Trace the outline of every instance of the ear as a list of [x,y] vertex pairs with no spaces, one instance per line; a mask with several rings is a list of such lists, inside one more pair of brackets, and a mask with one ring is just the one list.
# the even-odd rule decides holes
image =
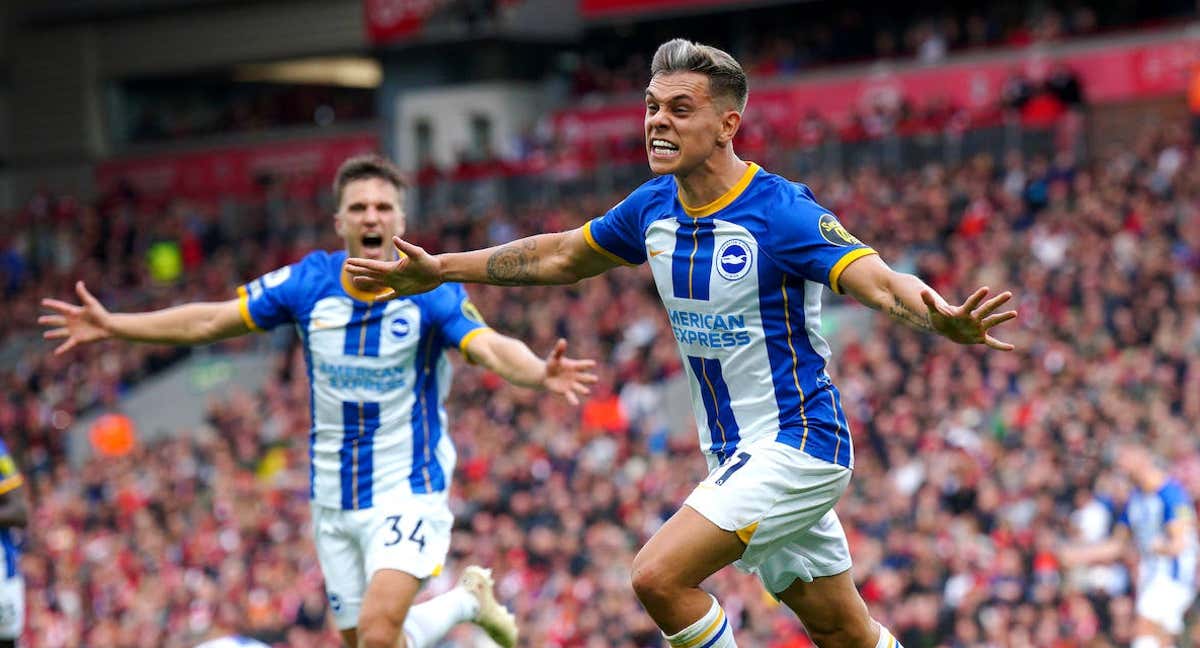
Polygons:
[[344,223],[341,217],[341,211],[334,213],[333,219],[334,217],[335,232],[339,237],[344,236]]
[[397,215],[395,225],[395,234],[403,238],[406,231],[407,218],[405,212],[401,206],[397,211]]
[[740,127],[742,117],[741,113],[733,109],[728,109],[721,116],[721,127],[718,136],[717,142],[719,146],[726,146],[730,144]]

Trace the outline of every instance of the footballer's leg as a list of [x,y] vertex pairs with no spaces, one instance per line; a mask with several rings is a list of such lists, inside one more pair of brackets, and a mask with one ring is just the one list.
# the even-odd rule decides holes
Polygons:
[[858,592],[848,570],[837,575],[814,578],[810,583],[799,579],[776,596],[798,615],[816,645],[822,648],[832,647],[845,648],[898,648],[899,644],[888,631],[870,617],[867,607]]
[[787,543],[761,564],[759,574],[768,590],[798,615],[816,645],[822,648],[903,648],[890,632],[872,618],[851,577],[851,559],[843,528],[835,511],[829,510],[814,524],[789,538]]
[[358,648],[394,648],[408,644],[400,634],[413,601],[420,587],[420,581],[412,575],[395,569],[380,569],[372,575],[366,589],[358,622],[357,633]]
[[456,588],[413,607],[412,602],[420,586],[420,581],[410,574],[398,570],[384,569],[375,572],[368,586],[358,627],[359,648],[428,648],[438,643],[454,626],[464,622],[475,622],[502,648],[512,648],[516,644],[517,628],[512,614],[494,599],[490,571],[472,565],[465,570]]
[[735,532],[723,530],[690,507],[684,506],[663,525],[639,552],[633,562],[632,581],[635,592],[648,613],[660,627],[672,646],[693,645],[707,645],[713,648],[735,646],[731,629],[720,606],[714,598],[699,587],[706,578],[739,558],[746,548]]

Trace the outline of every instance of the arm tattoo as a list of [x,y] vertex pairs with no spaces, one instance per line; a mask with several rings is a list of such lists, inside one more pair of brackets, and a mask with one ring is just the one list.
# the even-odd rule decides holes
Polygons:
[[486,267],[488,282],[497,285],[527,285],[536,283],[535,277],[537,266],[537,257],[527,253],[533,251],[537,245],[532,239],[504,246],[493,253],[488,259]]
[[894,296],[894,303],[888,310],[888,314],[895,319],[899,320],[917,329],[929,332],[936,332],[930,316],[928,312],[923,312],[915,311],[902,301],[899,296]]

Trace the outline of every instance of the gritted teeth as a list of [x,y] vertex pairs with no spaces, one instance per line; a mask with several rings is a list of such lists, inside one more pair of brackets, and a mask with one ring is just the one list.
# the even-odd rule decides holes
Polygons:
[[653,148],[659,148],[669,150],[678,150],[678,146],[666,140],[655,138],[657,139],[652,139],[651,144]]

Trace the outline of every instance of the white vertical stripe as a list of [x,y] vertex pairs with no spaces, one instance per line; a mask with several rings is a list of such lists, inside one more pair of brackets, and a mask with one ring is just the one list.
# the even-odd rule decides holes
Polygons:
[[804,305],[805,327],[811,347],[828,363],[831,357],[831,348],[821,334],[821,309],[824,286],[816,282],[805,280],[804,285]]

